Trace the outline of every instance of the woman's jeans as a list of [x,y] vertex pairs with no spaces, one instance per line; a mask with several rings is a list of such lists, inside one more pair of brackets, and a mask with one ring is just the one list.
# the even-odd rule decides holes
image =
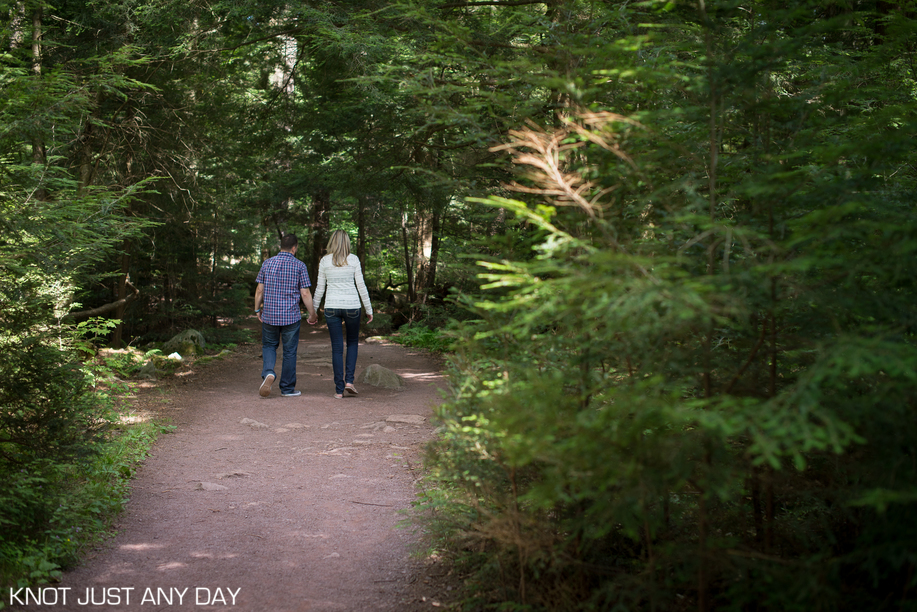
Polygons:
[[276,363],[277,347],[282,341],[283,349],[283,365],[279,384],[281,393],[289,393],[295,391],[296,379],[296,363],[301,321],[292,324],[280,326],[262,323],[262,349],[263,361],[262,380],[269,374],[275,374],[274,368]]
[[[336,394],[343,394],[345,387],[345,383],[353,383],[357,359],[361,309],[344,309],[326,308],[324,312],[331,339],[332,349],[332,361]],[[344,361],[344,337],[346,331],[346,371]]]

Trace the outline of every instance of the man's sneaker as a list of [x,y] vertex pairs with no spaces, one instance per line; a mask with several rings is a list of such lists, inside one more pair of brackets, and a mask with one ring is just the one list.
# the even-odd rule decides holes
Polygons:
[[297,390],[293,390],[295,391],[287,392],[283,392],[282,395],[284,397],[296,397],[301,395],[301,392]]
[[259,394],[263,397],[268,397],[271,392],[272,385],[275,379],[275,374],[268,374],[264,379],[260,387]]

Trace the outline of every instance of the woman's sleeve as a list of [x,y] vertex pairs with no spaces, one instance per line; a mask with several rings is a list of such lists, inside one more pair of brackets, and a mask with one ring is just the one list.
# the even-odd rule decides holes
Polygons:
[[321,303],[321,301],[326,289],[327,281],[325,271],[325,261],[323,257],[319,263],[318,275],[313,296],[313,307],[316,312],[318,311]]
[[361,300],[368,315],[372,315],[373,311],[372,307],[362,273],[360,260],[354,256],[354,262],[353,264],[355,269],[354,276],[355,283]]

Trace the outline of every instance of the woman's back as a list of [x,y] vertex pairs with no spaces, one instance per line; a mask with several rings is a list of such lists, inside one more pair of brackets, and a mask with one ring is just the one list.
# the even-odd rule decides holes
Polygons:
[[319,264],[319,270],[314,299],[316,307],[320,304],[323,294],[325,294],[325,308],[338,308],[347,309],[360,308],[362,301],[367,313],[372,315],[372,308],[363,277],[359,259],[353,254],[348,255],[344,266],[334,266],[332,254],[328,254],[322,258]]

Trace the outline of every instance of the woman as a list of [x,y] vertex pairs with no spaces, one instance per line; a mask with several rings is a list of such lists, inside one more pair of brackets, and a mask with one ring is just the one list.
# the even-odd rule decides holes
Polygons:
[[[320,260],[313,302],[316,313],[324,295],[325,299],[324,311],[332,346],[332,362],[336,392],[334,397],[340,399],[345,391],[352,395],[358,394],[353,384],[357,358],[360,321],[360,305],[361,299],[368,317],[367,322],[373,321],[373,312],[362,274],[360,260],[350,252],[350,238],[346,232],[338,230],[332,233],[327,246],[327,255]],[[347,345],[346,369],[344,363],[344,331]],[[316,314],[307,321],[312,325],[318,321]]]

